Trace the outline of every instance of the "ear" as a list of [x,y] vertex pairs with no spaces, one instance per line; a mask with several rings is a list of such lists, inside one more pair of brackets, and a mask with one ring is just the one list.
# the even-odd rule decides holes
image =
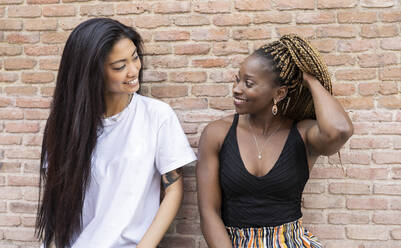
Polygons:
[[276,91],[273,97],[276,101],[277,103],[284,99],[287,95],[288,91],[288,87],[286,86],[280,86]]

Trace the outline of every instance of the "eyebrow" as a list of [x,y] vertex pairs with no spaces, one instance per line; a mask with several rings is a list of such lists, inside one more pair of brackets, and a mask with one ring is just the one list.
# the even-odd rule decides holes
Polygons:
[[[121,59],[110,63],[109,65],[112,65],[117,63],[126,61],[126,59]],[[136,48],[131,56],[135,56],[134,55],[137,51],[137,50]]]

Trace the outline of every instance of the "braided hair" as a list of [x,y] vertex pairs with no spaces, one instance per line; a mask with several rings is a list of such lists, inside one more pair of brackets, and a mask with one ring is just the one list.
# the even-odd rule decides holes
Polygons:
[[302,84],[303,79],[302,72],[308,73],[316,77],[327,90],[332,94],[332,88],[330,76],[327,67],[320,56],[317,50],[314,49],[307,40],[295,34],[283,35],[279,40],[278,40],[263,46],[253,53],[273,62],[273,71],[277,76],[275,81],[279,86],[288,86],[288,92],[286,98],[281,101],[277,104],[280,111],[286,117],[296,120],[300,120],[309,118],[316,119],[311,92]]

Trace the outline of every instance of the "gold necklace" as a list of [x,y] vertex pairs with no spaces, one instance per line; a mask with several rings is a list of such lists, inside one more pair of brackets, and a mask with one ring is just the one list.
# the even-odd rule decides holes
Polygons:
[[259,147],[259,146],[255,135],[253,131],[253,129],[250,122],[249,115],[247,119],[248,121],[248,122],[253,138],[255,142],[258,153],[258,159],[262,159],[262,154],[263,148],[269,139],[271,137],[280,129],[282,124],[278,125],[280,126],[274,130],[271,134],[267,136],[260,150]]

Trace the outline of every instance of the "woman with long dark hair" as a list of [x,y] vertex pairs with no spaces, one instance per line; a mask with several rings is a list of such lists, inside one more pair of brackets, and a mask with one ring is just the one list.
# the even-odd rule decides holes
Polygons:
[[199,158],[197,167],[198,199],[201,218],[201,229],[210,248],[249,247],[279,248],[284,247],[302,248],[321,248],[321,242],[302,226],[301,198],[304,187],[309,177],[309,172],[320,155],[329,155],[337,152],[353,133],[353,126],[350,119],[340,104],[331,94],[331,81],[327,69],[318,52],[304,39],[296,35],[285,35],[278,40],[263,46],[244,60],[233,85],[233,95],[236,114],[210,123],[203,131],[199,146]]
[[[137,94],[142,78],[142,41],[140,35],[133,29],[114,20],[105,18],[94,18],[86,21],[77,26],[69,36],[62,55],[50,115],[46,124],[43,141],[41,160],[41,185],[44,184],[43,199],[39,208],[36,226],[38,235],[46,248],[53,242],[58,248],[66,248],[156,247],[172,222],[179,208],[183,196],[182,167],[196,159],[174,112],[168,105],[160,101]],[[162,180],[165,190],[165,195],[160,205],[160,184]]]

